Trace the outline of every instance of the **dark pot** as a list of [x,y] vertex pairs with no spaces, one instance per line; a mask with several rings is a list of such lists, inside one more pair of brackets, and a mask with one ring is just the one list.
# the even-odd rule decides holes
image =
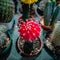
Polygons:
[[[39,46],[38,52],[34,53],[36,54],[32,53],[34,54],[24,53],[24,50],[21,46],[21,38],[18,38],[17,43],[17,48],[21,54],[22,56],[29,57],[34,57],[38,55],[39,55],[40,51],[41,52],[43,45],[41,39],[39,37],[38,39],[40,47]],[[33,44],[32,45],[33,47]],[[30,52],[31,52],[31,51],[30,50]]]

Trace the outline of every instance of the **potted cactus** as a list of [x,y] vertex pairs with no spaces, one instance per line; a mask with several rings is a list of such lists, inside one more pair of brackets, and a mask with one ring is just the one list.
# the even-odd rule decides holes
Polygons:
[[[37,21],[32,18],[30,18],[30,16],[31,6],[30,8],[31,4],[32,4],[38,0],[27,0],[29,1],[25,0],[24,1],[22,0],[21,1],[23,4],[22,9],[23,7],[23,12],[22,17],[19,18],[19,19],[21,23],[19,23],[19,30],[18,31],[20,35],[19,36],[18,40],[17,41],[17,45],[19,52],[23,53],[21,54],[27,57],[31,57],[35,56],[41,52],[42,46],[42,42],[40,38],[41,30],[40,25],[36,22]],[[22,20],[22,21],[21,22],[21,20]]]
[[[48,0],[45,6],[44,14],[43,18],[42,16],[40,22],[41,24],[43,29],[46,30],[50,30],[48,29],[52,30],[54,28],[54,24],[59,20],[60,20],[59,16],[60,18],[60,4],[56,5],[57,4],[56,0],[51,0],[53,1],[49,0]],[[43,22],[43,23],[42,24],[42,22]]]
[[2,25],[0,25],[0,56],[2,56],[8,54],[11,47],[11,45],[12,41],[10,39],[9,35],[8,35],[6,26]]
[[27,57],[31,57],[35,56],[41,52],[42,46],[42,42],[40,38],[41,29],[39,24],[38,24],[34,21],[31,19],[29,20],[25,21],[27,22],[22,22],[20,25],[20,27],[18,31],[20,35],[17,41],[17,46],[19,50],[23,55]]
[[14,13],[14,2],[13,4],[12,0],[0,0],[0,23],[6,23],[10,22],[12,17]]

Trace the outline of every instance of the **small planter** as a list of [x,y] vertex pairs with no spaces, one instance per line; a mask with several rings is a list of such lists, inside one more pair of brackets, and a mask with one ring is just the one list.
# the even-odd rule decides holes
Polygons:
[[[31,49],[30,54],[28,50],[27,54],[24,50],[24,47],[26,44],[25,45],[26,41],[19,37],[17,41],[17,47],[19,51],[23,56],[28,57],[32,57],[36,56],[41,52],[43,45],[41,39],[40,41],[40,37],[39,39],[38,37],[36,41],[33,41],[33,44],[32,49],[30,48],[27,49],[30,50]],[[32,44],[31,43],[31,45],[32,45]],[[26,47],[25,46],[25,48],[26,48]]]

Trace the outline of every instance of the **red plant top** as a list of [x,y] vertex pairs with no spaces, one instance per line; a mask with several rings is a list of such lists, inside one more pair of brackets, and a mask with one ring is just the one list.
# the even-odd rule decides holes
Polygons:
[[39,37],[41,29],[40,30],[40,25],[34,21],[30,20],[30,21],[27,20],[26,22],[22,22],[22,24],[20,24],[20,27],[18,31],[20,33],[20,37],[23,37],[24,40],[28,40],[33,41],[31,40],[36,40],[37,37]]

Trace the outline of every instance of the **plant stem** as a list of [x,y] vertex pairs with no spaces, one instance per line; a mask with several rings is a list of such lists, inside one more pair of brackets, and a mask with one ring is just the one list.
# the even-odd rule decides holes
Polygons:
[[25,22],[27,18],[28,20],[29,16],[29,13],[30,9],[29,11],[30,7],[29,9],[29,4],[23,4],[22,6],[23,10],[23,14],[22,18]]

